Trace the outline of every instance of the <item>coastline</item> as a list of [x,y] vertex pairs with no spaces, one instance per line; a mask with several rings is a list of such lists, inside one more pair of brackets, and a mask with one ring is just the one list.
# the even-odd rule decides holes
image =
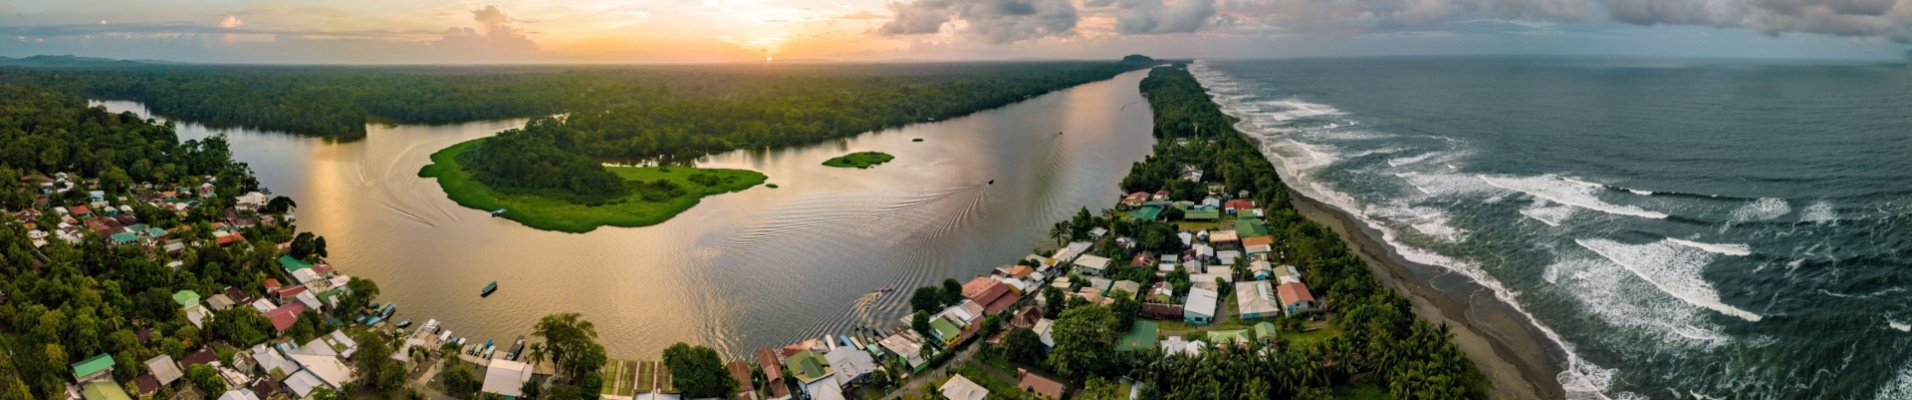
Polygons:
[[[1418,264],[1405,260],[1381,239],[1380,232],[1372,230],[1347,213],[1291,189],[1292,203],[1303,216],[1335,231],[1370,268],[1385,286],[1396,290],[1412,301],[1415,314],[1420,318],[1452,327],[1454,341],[1494,384],[1493,396],[1503,399],[1562,399],[1566,392],[1557,378],[1564,370],[1564,351],[1549,343],[1523,316],[1516,313],[1473,281],[1443,272],[1436,267]],[[1434,282],[1444,277],[1450,282]]]

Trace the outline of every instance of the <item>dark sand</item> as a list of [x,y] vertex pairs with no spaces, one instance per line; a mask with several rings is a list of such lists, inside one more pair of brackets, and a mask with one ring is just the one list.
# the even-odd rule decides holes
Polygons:
[[1491,396],[1500,399],[1564,399],[1564,390],[1558,380],[1566,359],[1565,353],[1534,327],[1529,319],[1501,301],[1490,291],[1468,278],[1439,268],[1407,261],[1381,240],[1381,233],[1370,228],[1342,211],[1292,191],[1294,205],[1305,217],[1333,229],[1349,244],[1352,251],[1366,261],[1383,283],[1410,298],[1416,314],[1421,318],[1450,326],[1456,343],[1479,367],[1496,386]]

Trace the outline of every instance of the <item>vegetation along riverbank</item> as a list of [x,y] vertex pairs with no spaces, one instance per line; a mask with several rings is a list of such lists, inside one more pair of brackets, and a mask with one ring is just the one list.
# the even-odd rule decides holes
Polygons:
[[[576,195],[557,189],[542,191],[535,189],[507,190],[493,189],[504,185],[486,185],[461,163],[466,153],[489,139],[478,139],[449,147],[431,155],[432,163],[421,169],[418,175],[436,179],[452,200],[463,206],[481,210],[506,210],[499,216],[539,229],[576,233],[588,232],[602,226],[637,227],[660,223],[698,204],[702,197],[744,190],[765,182],[768,177],[754,171],[730,169],[703,169],[683,166],[633,167],[604,167],[593,164],[579,172],[560,169],[503,169],[504,173],[516,174],[528,181],[565,182],[583,181],[596,187],[590,195]],[[604,173],[589,180],[573,180],[577,175]],[[553,176],[533,177],[537,172],[549,172]]]
[[826,160],[823,165],[832,167],[845,168],[854,168],[865,169],[894,160],[894,156],[886,153],[871,151],[864,151],[845,155]]

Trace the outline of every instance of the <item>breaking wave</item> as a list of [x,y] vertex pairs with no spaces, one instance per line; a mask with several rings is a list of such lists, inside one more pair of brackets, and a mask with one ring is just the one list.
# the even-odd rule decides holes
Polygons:
[[1746,256],[1751,254],[1750,246],[1743,244],[1719,244],[1705,243],[1672,238],[1666,239],[1675,244],[1720,254],[1736,256]]
[[1667,219],[1667,214],[1646,210],[1638,207],[1612,204],[1599,199],[1596,195],[1598,188],[1604,187],[1580,181],[1549,175],[1523,177],[1483,176],[1478,178],[1490,185],[1506,189],[1521,192],[1557,203],[1611,214],[1632,216],[1653,219]]
[[1714,287],[1701,276],[1702,269],[1714,260],[1714,256],[1706,252],[1676,244],[1670,240],[1641,244],[1628,244],[1606,239],[1575,239],[1577,244],[1610,260],[1671,295],[1689,303],[1754,322],[1760,321],[1764,316],[1723,303]]

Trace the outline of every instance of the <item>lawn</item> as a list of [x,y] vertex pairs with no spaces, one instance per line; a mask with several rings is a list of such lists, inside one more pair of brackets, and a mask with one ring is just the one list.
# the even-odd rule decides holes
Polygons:
[[[505,209],[503,217],[536,229],[576,233],[589,232],[601,226],[638,227],[661,223],[698,204],[702,197],[745,190],[765,182],[768,177],[755,171],[727,169],[702,169],[686,167],[613,167],[607,168],[626,180],[654,181],[660,179],[668,179],[686,189],[687,195],[656,201],[645,201],[637,193],[615,203],[596,206],[587,206],[535,195],[506,194],[495,191],[472,178],[457,163],[456,156],[484,139],[477,139],[452,146],[431,155],[432,163],[420,169],[419,176],[437,179],[450,198],[461,206],[486,211]],[[700,173],[715,175],[722,182],[714,186],[705,186],[691,181],[690,176]]]
[[886,153],[871,151],[853,153],[826,160],[822,165],[833,167],[866,169],[893,160],[894,156]]
[[1337,335],[1334,329],[1327,328],[1301,332],[1293,332],[1283,331],[1279,333],[1280,338],[1285,342],[1291,345],[1298,345],[1308,343],[1320,342]]

